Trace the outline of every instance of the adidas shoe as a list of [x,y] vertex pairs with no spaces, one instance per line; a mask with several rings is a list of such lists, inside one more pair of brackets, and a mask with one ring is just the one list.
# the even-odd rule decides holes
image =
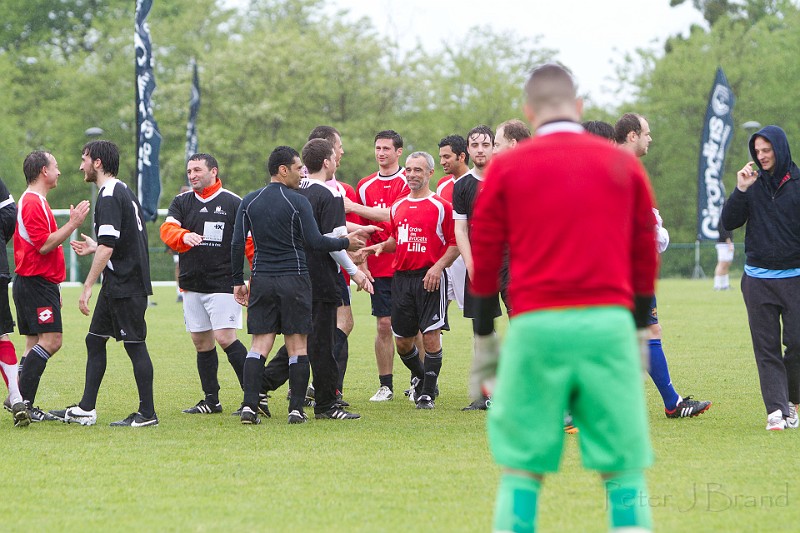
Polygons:
[[68,423],[77,423],[84,426],[94,425],[97,419],[96,410],[85,411],[77,405],[72,405],[63,410],[56,410],[50,411],[50,414],[54,416],[63,422]]
[[434,409],[434,402],[430,396],[426,395],[420,395],[420,396],[416,403],[416,409]]
[[787,428],[796,429],[800,426],[800,420],[798,417],[797,404],[792,404],[794,403],[789,402],[789,415],[786,419]]
[[213,404],[207,401],[206,399],[202,399],[194,406],[183,410],[182,413],[193,414],[210,414],[221,413],[223,409],[220,402]]
[[382,385],[375,394],[371,397],[369,401],[376,402],[380,402],[389,401],[393,399],[393,392],[388,386]]
[[232,416],[240,417],[244,406],[244,404],[242,403],[239,408],[231,413],[231,417]]
[[26,405],[31,422],[36,422],[55,421],[59,419],[52,415],[43,411],[38,407],[31,407],[29,402],[25,400],[25,405]]
[[253,411],[250,407],[243,405],[240,410],[241,412],[240,419],[242,424],[247,425],[256,425],[261,423],[261,420],[257,413]]
[[337,390],[336,395],[335,406],[337,406],[341,408],[345,407],[349,407],[350,405],[347,401],[343,400],[343,396],[341,392]]
[[362,417],[358,414],[349,412],[335,405],[334,407],[322,413],[316,413],[315,416],[316,419],[323,419],[346,420],[360,419]]
[[115,427],[121,427],[125,426],[134,427],[140,427],[157,426],[159,421],[158,420],[157,415],[154,414],[152,418],[146,418],[138,412],[132,413],[129,416],[122,420],[110,423],[110,426]]
[[304,412],[296,410],[292,410],[288,415],[288,424],[300,424],[304,423],[308,420],[308,416]]
[[673,418],[694,417],[699,415],[708,410],[713,403],[709,401],[697,401],[692,399],[692,396],[687,396],[686,398],[682,398],[675,408],[671,410],[665,409],[665,414],[667,418]]
[[783,430],[787,428],[787,423],[782,414],[781,410],[776,410],[768,415],[767,421],[766,430],[772,431],[779,430]]
[[259,400],[257,408],[258,413],[268,418],[271,418],[271,414],[269,410],[268,404],[268,400],[269,396],[265,394],[259,394]]
[[415,376],[412,376],[410,383],[410,388],[404,391],[404,395],[408,397],[408,400],[412,402],[416,402],[417,390],[421,382],[421,380]]
[[489,405],[489,399],[485,397],[481,399],[474,401],[464,408],[460,409],[463,411],[484,410],[487,410]]
[[31,421],[30,415],[28,411],[27,406],[22,402],[17,402],[11,406],[11,411],[13,415],[14,421],[14,427],[25,427],[29,425]]

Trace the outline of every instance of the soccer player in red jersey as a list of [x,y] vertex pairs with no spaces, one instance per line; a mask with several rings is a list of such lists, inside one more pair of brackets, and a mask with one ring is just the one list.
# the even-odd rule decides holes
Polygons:
[[[447,318],[447,278],[443,270],[458,256],[451,205],[429,189],[429,183],[434,171],[434,158],[426,152],[414,152],[407,159],[405,168],[410,194],[394,203],[390,211],[391,236],[385,241],[364,249],[379,257],[385,253],[394,253],[393,264],[391,323],[399,356],[417,380],[413,394],[418,409],[433,409],[436,383],[442,363],[441,330],[449,330]],[[415,338],[421,330],[425,353],[424,362],[420,360]]]
[[41,377],[50,358],[60,349],[62,342],[62,329],[60,283],[66,280],[66,269],[62,244],[84,221],[90,210],[90,203],[85,200],[74,206],[70,206],[70,218],[63,228],[58,227],[46,198],[48,192],[57,186],[60,173],[56,159],[51,153],[44,151],[34,151],[27,156],[23,164],[23,169],[28,187],[19,199],[17,223],[14,235],[14,252],[16,275],[12,291],[16,308],[19,333],[26,336],[26,347],[19,379],[20,393],[27,406],[30,420],[36,422],[56,419],[33,405]]

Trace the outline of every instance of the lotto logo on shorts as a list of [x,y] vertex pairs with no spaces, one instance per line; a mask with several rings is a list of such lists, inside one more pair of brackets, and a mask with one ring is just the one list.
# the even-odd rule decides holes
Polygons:
[[54,322],[54,315],[52,307],[41,307],[37,309],[37,316],[39,324],[46,324]]

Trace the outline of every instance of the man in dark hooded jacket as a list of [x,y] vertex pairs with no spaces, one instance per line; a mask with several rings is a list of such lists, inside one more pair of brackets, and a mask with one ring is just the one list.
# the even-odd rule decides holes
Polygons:
[[[800,277],[800,170],[792,160],[785,132],[780,127],[769,125],[755,133],[748,142],[752,159],[737,174],[737,186],[725,203],[722,213],[722,225],[728,232],[747,224],[745,240],[746,263],[741,286],[747,311],[763,400],[768,414],[766,430],[777,430],[799,427],[797,409],[800,401]],[[782,352],[782,340],[787,349]]]

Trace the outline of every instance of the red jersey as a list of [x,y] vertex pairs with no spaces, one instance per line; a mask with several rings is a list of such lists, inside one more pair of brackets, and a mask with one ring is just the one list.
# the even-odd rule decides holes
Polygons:
[[[324,183],[328,186],[328,187],[338,192],[343,196],[354,202],[359,203],[355,190],[349,183],[338,181],[334,176],[334,178]],[[345,218],[347,222],[353,222],[351,223],[361,224],[361,218],[354,213],[347,213]]]
[[[386,177],[376,173],[361,179],[356,188],[357,202],[365,206],[372,207],[388,208],[398,200],[408,195],[410,191],[407,185],[403,166],[396,173]],[[392,277],[394,270],[392,266],[394,254],[382,254],[377,257],[373,255],[369,256],[367,260],[368,267],[373,277]],[[361,219],[360,223],[364,225],[372,224],[381,227],[382,231],[373,233],[366,245],[377,244],[388,239],[391,234],[391,222],[376,222],[365,219]]]
[[437,185],[436,194],[445,200],[452,204],[453,194],[453,187],[456,180],[453,175],[447,175],[442,177],[439,181]]
[[425,198],[417,199],[409,197],[402,198],[391,206],[391,221],[392,235],[398,243],[394,256],[393,269],[400,271],[416,270],[430,267],[440,259],[450,246],[456,246],[451,204],[434,193]]
[[66,278],[66,269],[63,248],[61,244],[46,254],[40,254],[39,251],[51,234],[58,229],[53,213],[45,197],[30,190],[26,190],[20,198],[18,204],[17,223],[13,238],[14,242],[14,256],[16,273],[21,276],[39,276],[52,283],[62,283]]
[[652,296],[658,267],[653,196],[646,172],[636,157],[609,144],[606,140],[584,133],[580,126],[571,122],[556,122],[541,127],[534,138],[511,151],[495,156],[487,171],[484,188],[478,197],[471,222],[471,240],[475,269],[472,288],[476,295],[489,296],[497,292],[504,247],[508,247],[510,258],[510,282],[508,290],[514,314],[549,308],[608,305],[620,305],[633,309],[633,295]]

